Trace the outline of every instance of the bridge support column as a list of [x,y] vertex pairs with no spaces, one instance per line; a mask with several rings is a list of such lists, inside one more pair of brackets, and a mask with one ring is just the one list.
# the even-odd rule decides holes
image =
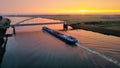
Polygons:
[[68,25],[67,24],[63,24],[63,30],[67,31],[68,29]]
[[16,31],[14,26],[12,27],[13,29],[13,34],[16,35]]

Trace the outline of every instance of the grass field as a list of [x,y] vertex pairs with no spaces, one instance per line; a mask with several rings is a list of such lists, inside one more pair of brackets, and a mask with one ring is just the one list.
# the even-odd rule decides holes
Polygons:
[[99,27],[109,29],[115,30],[119,30],[120,32],[120,22],[114,22],[110,23],[103,23],[97,26]]
[[50,16],[46,16],[44,17],[53,19],[57,20],[61,20],[71,22],[92,22],[95,21],[93,22],[104,21],[120,21],[120,16],[118,15],[113,16],[115,15],[52,15]]

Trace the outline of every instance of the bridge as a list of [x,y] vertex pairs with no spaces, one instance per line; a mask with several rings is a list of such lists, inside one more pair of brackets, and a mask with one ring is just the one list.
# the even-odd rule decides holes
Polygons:
[[[63,24],[63,30],[67,31],[68,30],[68,26],[67,22],[63,21],[57,22],[50,22],[40,23],[38,22],[28,23],[26,21],[37,18],[39,17],[32,17],[18,22],[16,24],[12,24],[8,26],[0,26],[0,28],[6,28],[10,27],[13,28],[13,34],[15,35],[16,34],[16,30],[15,27],[29,26],[33,26],[42,25],[50,25],[59,24]],[[25,22],[26,22],[26,23],[22,23]]]
[[59,24],[63,24],[63,30],[66,30],[64,31],[68,30],[68,24],[67,26],[66,22],[51,22],[49,23],[37,23],[25,24],[16,24],[8,26],[13,28],[13,33],[15,36],[16,32],[15,27],[27,26],[31,26],[44,25],[50,25]]
[[34,23],[36,22],[32,23],[26,23],[28,22],[24,23],[23,22],[33,19],[37,18],[39,17],[30,17],[30,18],[22,20],[23,21],[20,21],[15,24],[14,24],[7,26],[0,26],[0,28],[6,28],[10,27],[13,28],[13,34],[15,35],[16,34],[16,30],[15,27],[29,26],[33,26],[42,25],[50,25],[59,24],[63,24],[63,30],[67,31],[68,30],[68,26],[72,24],[81,24],[79,23],[68,23],[65,21],[56,22],[52,22],[40,23],[38,22]]

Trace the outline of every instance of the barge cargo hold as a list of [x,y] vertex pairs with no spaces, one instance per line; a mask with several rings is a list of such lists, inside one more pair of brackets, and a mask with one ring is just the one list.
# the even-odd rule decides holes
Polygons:
[[47,27],[42,27],[42,31],[43,30],[47,32],[60,39],[66,42],[66,43],[73,44],[77,43],[79,41],[77,39],[71,36],[68,36],[64,34],[58,32],[54,30]]

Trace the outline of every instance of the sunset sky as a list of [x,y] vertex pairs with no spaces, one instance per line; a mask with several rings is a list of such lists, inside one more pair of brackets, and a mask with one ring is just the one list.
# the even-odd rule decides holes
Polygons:
[[106,13],[116,14],[120,14],[120,0],[1,0],[0,3],[0,14],[15,14],[13,13],[18,14],[95,14],[93,13],[97,14]]

